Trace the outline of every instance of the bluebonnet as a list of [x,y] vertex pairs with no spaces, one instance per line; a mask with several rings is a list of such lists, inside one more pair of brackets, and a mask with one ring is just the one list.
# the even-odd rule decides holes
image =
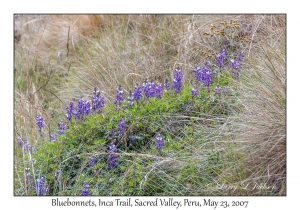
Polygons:
[[182,81],[183,75],[180,69],[178,68],[174,70],[173,88],[174,89],[176,94],[180,93],[180,92],[182,89]]
[[67,113],[66,112],[66,117],[70,122],[74,113],[74,103],[71,101],[69,104],[69,108],[67,105],[66,109]]
[[18,146],[22,149],[23,149],[25,153],[29,153],[30,151],[30,143],[28,142],[29,141],[25,142],[22,137],[19,136],[18,139]]
[[219,52],[217,60],[217,65],[220,69],[222,67],[225,61],[226,57],[226,51],[227,50],[223,49]]
[[156,137],[156,141],[155,145],[158,152],[160,153],[161,151],[164,147],[164,142],[161,135],[160,134]]
[[127,99],[127,103],[129,107],[134,106],[134,97],[131,90],[129,91],[129,95]]
[[54,175],[56,182],[57,185],[60,185],[61,173],[62,173],[61,169],[58,169],[55,173]]
[[215,89],[215,94],[216,94],[220,95],[221,93],[222,88],[219,86],[219,83]]
[[112,168],[117,164],[118,157],[116,157],[118,156],[114,153],[117,152],[117,149],[115,145],[111,145],[109,148],[109,167]]
[[48,191],[48,189],[45,185],[45,179],[42,177],[41,177],[37,179],[36,182],[36,191],[38,196],[46,195]]
[[25,172],[23,176],[23,179],[24,177],[23,183],[25,183],[26,189],[27,192],[29,189],[29,188],[34,187],[32,180],[32,176],[33,177],[31,173],[30,172],[30,168],[25,168]]
[[116,101],[115,99],[116,110],[120,110],[119,109],[121,105],[124,100],[124,90],[123,92],[122,88],[120,84],[117,90]]
[[122,136],[124,135],[125,131],[125,122],[123,118],[121,118],[118,123],[118,130]]
[[233,58],[230,62],[230,66],[234,69],[237,70],[241,68],[241,61],[243,61],[244,55],[241,53],[239,53],[238,57],[235,61]]
[[50,141],[52,141],[56,139],[58,137],[54,134],[51,134],[50,137]]
[[156,92],[155,94],[157,98],[161,99],[162,98],[163,90],[162,84],[158,84],[156,87],[155,93]]
[[89,190],[90,186],[88,185],[84,185],[83,188],[81,195],[82,196],[89,196]]
[[42,116],[40,115],[36,117],[36,124],[38,125],[39,129],[40,132],[41,130],[44,126],[44,120]]
[[204,85],[209,89],[210,85],[213,83],[212,74],[212,73],[208,65],[205,65],[201,68],[197,67],[195,71],[194,69],[196,79]]
[[18,136],[17,140],[18,144],[19,147],[22,148],[23,148],[24,142],[22,137]]
[[142,87],[137,83],[135,86],[133,94],[133,97],[135,101],[139,101],[143,96],[142,91]]
[[194,87],[191,91],[192,98],[193,98],[197,96],[198,96],[198,89],[194,89]]
[[100,114],[102,112],[102,108],[103,108],[105,103],[104,102],[104,97],[100,95],[100,91],[97,91],[97,88],[95,88],[93,93],[92,100],[92,108],[95,114],[96,113]]
[[59,135],[63,135],[64,134],[66,129],[67,129],[67,125],[61,120],[58,124],[58,133]]
[[149,83],[147,80],[147,78],[143,84],[143,90],[146,97],[146,98],[155,97],[156,95],[156,89],[155,85],[156,86],[153,80],[152,79]]
[[94,157],[91,157],[89,161],[89,165],[92,166],[94,166],[96,164],[95,159]]
[[171,88],[170,87],[170,83],[167,78],[165,80],[164,87],[166,90],[170,90]]

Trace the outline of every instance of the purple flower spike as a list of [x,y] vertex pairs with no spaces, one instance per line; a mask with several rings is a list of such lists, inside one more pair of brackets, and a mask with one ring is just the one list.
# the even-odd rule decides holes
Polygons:
[[124,135],[125,131],[125,122],[123,118],[122,117],[118,123],[118,130],[122,136]]
[[100,95],[100,91],[97,91],[97,88],[95,88],[93,93],[92,100],[92,108],[94,112],[95,113],[100,114],[102,111],[103,106],[104,108],[104,97]]
[[195,71],[194,69],[196,79],[204,85],[209,89],[210,86],[213,82],[212,77],[212,73],[208,65],[205,65],[202,69],[198,67],[197,67]]
[[127,99],[128,108],[129,107],[134,106],[134,97],[131,90],[130,89],[129,96]]
[[42,177],[38,179],[37,178],[36,185],[37,196],[40,196],[47,195],[48,189],[49,188],[45,187],[45,181],[43,177]]
[[194,87],[191,91],[192,97],[194,100],[194,97],[198,96],[198,89],[194,89]]
[[156,93],[155,94],[157,98],[161,99],[162,98],[163,90],[162,84],[158,84],[156,87],[156,91],[155,89]]
[[88,185],[84,185],[83,188],[81,195],[82,196],[89,196],[89,190],[90,186]]
[[160,153],[161,151],[164,147],[164,142],[160,134],[156,137],[156,141],[155,145],[158,152]]
[[135,101],[139,101],[143,96],[142,91],[142,87],[137,83],[135,86],[133,94],[133,97]]
[[124,100],[124,93],[120,84],[117,90],[116,100],[115,102],[116,106],[116,110],[120,110],[119,109],[121,105]]
[[164,86],[166,90],[170,90],[171,88],[170,87],[170,83],[167,78],[166,80],[165,78],[165,81]]
[[61,120],[58,124],[58,133],[59,135],[63,135],[64,134],[66,129],[67,129],[67,125]]
[[66,107],[67,115],[66,113],[66,117],[70,122],[74,113],[74,103],[72,102],[71,101],[69,107]]
[[226,50],[224,49],[222,49],[219,53],[217,61],[217,65],[220,69],[222,67],[225,61],[226,57]]
[[40,115],[36,117],[36,124],[38,125],[39,129],[40,132],[41,130],[44,126],[44,118],[43,120],[42,115],[41,117]]
[[176,94],[179,94],[182,89],[182,81],[183,75],[180,69],[178,68],[174,70],[173,88],[174,89]]
[[90,166],[94,166],[96,164],[95,159],[94,157],[91,157],[89,163]]
[[114,153],[117,152],[117,149],[115,145],[111,145],[109,148],[109,164],[110,168],[112,168],[117,164],[118,156]]

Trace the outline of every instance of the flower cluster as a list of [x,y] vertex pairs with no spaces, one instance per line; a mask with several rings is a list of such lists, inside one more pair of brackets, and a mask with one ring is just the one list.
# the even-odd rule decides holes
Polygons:
[[66,129],[67,129],[67,125],[61,120],[58,124],[58,133],[59,135],[63,135],[64,134]]
[[39,128],[40,133],[41,131],[41,130],[44,126],[44,120],[42,116],[40,115],[36,117],[36,123]]
[[156,141],[155,145],[158,152],[160,153],[161,151],[164,147],[164,142],[161,135],[160,134],[156,137]]
[[27,142],[24,141],[22,137],[18,136],[18,146],[22,149],[23,149],[25,153],[29,153],[30,151],[30,144],[27,140]]
[[142,91],[142,87],[137,83],[135,86],[133,94],[133,97],[135,101],[139,101],[143,96]]
[[194,89],[194,87],[191,91],[192,98],[194,99],[194,97],[198,96],[198,89]]
[[34,187],[32,180],[33,177],[31,173],[30,172],[30,168],[25,168],[25,172],[23,176],[23,183],[24,183],[26,187],[26,191],[30,190],[29,189],[29,188]]
[[209,89],[210,85],[213,83],[212,74],[212,73],[208,65],[204,65],[202,68],[198,67],[197,67],[195,71],[194,69],[196,79],[204,85]]
[[96,164],[95,159],[94,157],[91,157],[89,161],[89,165],[92,166],[94,166]]
[[115,154],[117,151],[117,149],[115,145],[111,145],[109,148],[109,167],[112,168],[116,165],[118,160],[118,156]]
[[128,107],[134,106],[134,97],[131,90],[129,92],[129,97],[128,95],[127,101]]
[[49,188],[45,187],[45,181],[43,177],[39,178],[36,180],[36,191],[38,196],[47,195],[48,191],[48,189]]
[[219,68],[223,68],[222,67],[225,61],[226,57],[226,50],[224,49],[222,49],[219,53],[217,60],[217,65]]
[[77,108],[77,110],[75,114],[75,119],[78,120],[82,119],[86,116],[90,114],[91,109],[90,102],[83,100],[85,99],[80,98],[78,101]]
[[92,108],[94,113],[100,114],[102,111],[103,106],[104,108],[104,97],[100,95],[100,91],[97,91],[97,88],[95,88],[93,93],[92,100]]
[[167,78],[165,80],[164,87],[166,90],[170,90],[171,88],[170,87],[170,83]]
[[118,131],[120,132],[121,136],[123,136],[125,132],[125,122],[123,118],[121,118],[118,123]]
[[182,89],[182,81],[183,75],[180,69],[178,68],[174,70],[173,88],[174,89],[176,94],[179,94]]
[[232,67],[234,71],[233,70],[232,74],[234,77],[239,77],[240,72],[239,71],[241,68],[241,62],[243,61],[244,57],[245,56],[241,53],[239,53],[238,58],[235,60],[232,59],[230,62],[230,66]]
[[116,110],[120,110],[119,109],[122,104],[124,100],[124,90],[123,92],[122,88],[120,84],[117,90],[116,101],[115,99]]
[[83,188],[81,195],[82,196],[89,196],[89,190],[90,186],[88,185],[84,185]]
[[74,104],[75,103],[71,102],[69,103],[69,107],[66,107],[67,115],[66,113],[66,117],[70,122],[72,118],[72,117],[74,114]]

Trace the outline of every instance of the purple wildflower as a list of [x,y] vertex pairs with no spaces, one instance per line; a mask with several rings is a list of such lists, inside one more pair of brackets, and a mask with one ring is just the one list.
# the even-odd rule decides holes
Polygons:
[[198,96],[198,89],[194,89],[194,87],[191,91],[192,97],[194,100],[194,97]]
[[237,70],[241,68],[241,61],[243,61],[244,55],[241,53],[239,53],[238,58],[237,60],[233,60],[233,58],[230,62],[230,66],[234,69]]
[[143,96],[142,91],[142,87],[137,83],[135,86],[133,94],[133,97],[135,101],[139,101]]
[[61,120],[58,124],[58,133],[59,135],[63,135],[64,134],[67,127],[67,125]]
[[117,152],[117,149],[115,145],[111,145],[109,148],[109,162],[110,168],[113,168],[117,163],[118,158],[116,154],[114,153]]
[[183,75],[180,69],[178,68],[174,70],[173,88],[174,89],[176,94],[180,93],[180,92],[182,89],[182,81]]
[[62,174],[61,171],[62,173],[61,169],[58,169],[55,173],[54,175],[56,182],[57,186],[58,185],[60,184],[61,174]]
[[156,141],[155,145],[158,152],[160,153],[161,151],[164,147],[164,142],[160,134],[156,137]]
[[19,147],[22,148],[23,148],[24,142],[22,138],[23,137],[18,136],[17,140],[18,144]]
[[195,71],[194,69],[196,79],[203,84],[209,89],[210,86],[213,82],[212,77],[212,73],[208,65],[204,65],[202,69],[198,67],[197,67]]
[[156,92],[155,94],[157,98],[161,99],[162,98],[163,90],[162,84],[158,84],[156,87],[155,93]]
[[38,196],[46,195],[48,191],[48,189],[49,188],[45,187],[45,181],[43,177],[42,177],[38,179],[37,178],[36,185],[36,191]]
[[129,107],[134,106],[134,97],[131,90],[129,92],[129,97],[128,95],[127,102]]
[[167,78],[166,80],[165,78],[165,81],[164,86],[166,90],[170,90],[170,83]]
[[116,100],[115,102],[116,106],[116,110],[117,110],[119,109],[121,105],[124,100],[124,93],[120,84],[117,90]]
[[154,97],[156,96],[156,86],[153,80],[152,79],[149,83],[147,80],[147,78],[143,84],[143,89],[144,93],[147,98]]
[[95,112],[99,114],[102,112],[102,108],[104,107],[104,97],[100,95],[100,91],[97,91],[97,88],[95,88],[93,93],[92,100],[92,108],[94,111]]
[[55,134],[50,134],[50,141],[54,141],[57,137]]
[[122,136],[124,135],[125,131],[125,122],[123,118],[122,117],[118,123],[118,130]]
[[89,190],[90,186],[88,185],[84,185],[83,188],[81,195],[82,196],[89,196]]
[[41,115],[40,115],[36,117],[36,124],[38,125],[39,129],[40,133],[41,131],[41,130],[44,126],[44,120]]
[[94,166],[96,164],[95,159],[94,157],[91,157],[89,163],[90,166]]
[[219,86],[219,83],[215,89],[215,94],[216,94],[220,95],[221,93],[222,88]]
[[70,122],[74,113],[74,103],[72,102],[68,103],[70,104],[69,107],[66,107],[67,115],[66,113],[66,117]]
[[222,49],[219,53],[217,61],[217,65],[220,69],[222,67],[225,61],[226,57],[226,50],[224,49]]
[[31,173],[30,172],[30,168],[25,168],[25,172],[23,176],[22,176],[24,180],[23,179],[23,183],[24,183],[26,187],[26,191],[30,190],[29,189],[29,188],[34,187],[32,180],[32,176],[33,177]]

